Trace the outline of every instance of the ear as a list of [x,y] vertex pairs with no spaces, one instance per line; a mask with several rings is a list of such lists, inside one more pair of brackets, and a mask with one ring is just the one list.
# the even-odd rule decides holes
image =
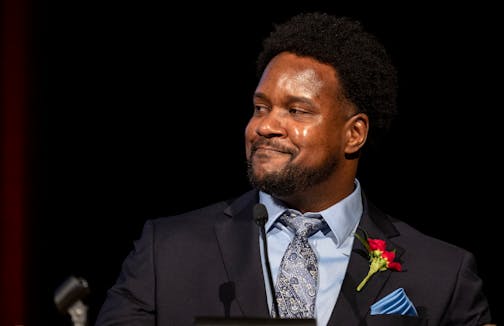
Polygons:
[[345,154],[353,156],[353,155],[358,153],[361,148],[362,148],[366,141],[369,129],[369,120],[368,116],[364,113],[357,113],[348,120],[346,124],[347,128],[346,135],[346,139]]

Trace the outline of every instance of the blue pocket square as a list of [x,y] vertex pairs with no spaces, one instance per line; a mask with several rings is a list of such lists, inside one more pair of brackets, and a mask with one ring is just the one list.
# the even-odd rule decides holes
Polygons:
[[371,306],[371,315],[388,314],[396,314],[412,316],[419,316],[414,306],[407,296],[403,288],[399,288],[392,292]]

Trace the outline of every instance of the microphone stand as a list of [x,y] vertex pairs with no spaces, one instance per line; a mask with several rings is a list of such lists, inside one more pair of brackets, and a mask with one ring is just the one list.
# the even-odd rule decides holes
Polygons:
[[254,216],[257,224],[260,228],[262,240],[264,251],[265,262],[267,273],[268,281],[272,298],[273,306],[275,314],[275,318],[279,318],[279,310],[275,292],[270,263],[269,260],[268,247],[267,243],[265,225],[268,218],[268,214],[266,208],[263,204],[259,203],[254,206]]
[[86,326],[87,324],[87,307],[83,302],[79,300],[68,309],[68,312],[70,315],[74,326]]

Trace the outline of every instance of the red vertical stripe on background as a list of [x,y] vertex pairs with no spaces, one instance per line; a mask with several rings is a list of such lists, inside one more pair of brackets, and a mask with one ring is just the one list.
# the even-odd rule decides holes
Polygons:
[[3,4],[1,22],[2,26],[1,45],[1,89],[0,146],[0,179],[1,183],[0,196],[0,286],[0,302],[1,306],[0,325],[12,326],[24,324],[25,294],[24,283],[25,247],[24,239],[26,195],[26,145],[27,83],[27,0],[4,0]]

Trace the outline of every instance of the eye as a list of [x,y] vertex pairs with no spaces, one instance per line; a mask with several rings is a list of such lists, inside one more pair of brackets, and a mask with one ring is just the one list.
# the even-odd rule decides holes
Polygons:
[[298,108],[290,108],[289,111],[290,114],[295,115],[304,115],[310,113],[306,111]]
[[263,105],[255,104],[254,107],[254,113],[255,115],[260,114],[265,112],[270,109],[267,106]]

